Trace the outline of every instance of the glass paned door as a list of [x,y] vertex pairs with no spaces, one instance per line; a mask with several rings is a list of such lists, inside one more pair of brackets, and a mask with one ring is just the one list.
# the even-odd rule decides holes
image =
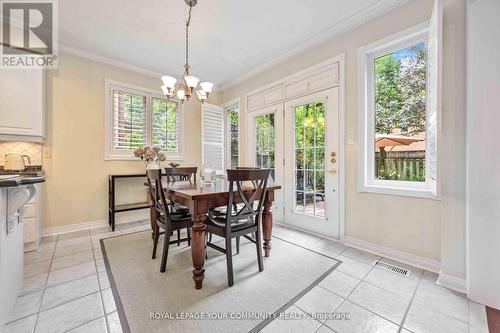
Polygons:
[[338,237],[339,232],[338,224],[337,163],[338,133],[338,88],[333,88],[323,92],[317,93],[287,102],[284,109],[285,124],[284,128],[285,144],[285,161],[284,165],[285,179],[284,186],[285,204],[284,222],[297,227],[334,237]]
[[258,167],[271,169],[270,177],[274,182],[275,178],[275,114],[272,113],[256,116],[255,119],[256,140],[255,147],[255,165]]
[[295,189],[296,195],[294,211],[313,215],[324,218],[325,216],[325,150],[325,103],[322,101],[317,101],[306,104],[296,105],[293,111],[295,118],[295,174]]
[[[283,145],[284,141],[283,126],[283,103],[273,105],[257,110],[252,111],[247,114],[248,124],[247,140],[248,144],[247,151],[247,165],[271,169],[269,180],[269,184],[274,183],[281,185],[284,183],[283,174]],[[284,202],[284,196],[283,191],[275,191],[275,199],[272,206],[274,220],[283,222]]]

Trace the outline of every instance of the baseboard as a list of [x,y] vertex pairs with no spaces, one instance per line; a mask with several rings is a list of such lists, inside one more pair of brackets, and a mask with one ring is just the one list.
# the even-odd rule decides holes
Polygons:
[[[101,219],[97,220],[91,221],[81,223],[61,226],[56,227],[42,228],[42,236],[50,236],[54,235],[61,234],[83,230],[104,227],[109,225],[107,219]],[[141,212],[125,214],[121,214],[120,216],[116,216],[115,225],[126,223],[135,222],[144,220],[149,219],[149,211],[145,212]]]
[[344,244],[379,256],[386,257],[390,259],[394,260],[426,270],[437,273],[439,273],[440,269],[440,262],[430,259],[418,256],[399,250],[387,247],[362,240],[346,236]]
[[466,281],[465,279],[446,274],[441,271],[440,270],[438,279],[436,283],[446,288],[462,293],[466,294]]

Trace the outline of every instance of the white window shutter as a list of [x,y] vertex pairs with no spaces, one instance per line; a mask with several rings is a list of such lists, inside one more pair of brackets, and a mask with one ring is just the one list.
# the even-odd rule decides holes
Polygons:
[[224,118],[223,107],[204,103],[202,107],[202,162],[204,166],[212,168],[216,170],[224,170]]
[[435,0],[432,14],[429,26],[428,47],[428,56],[427,99],[427,131],[426,135],[427,141],[427,177],[433,194],[439,196],[437,183],[438,179],[438,146],[441,108],[442,72],[442,5],[441,0]]

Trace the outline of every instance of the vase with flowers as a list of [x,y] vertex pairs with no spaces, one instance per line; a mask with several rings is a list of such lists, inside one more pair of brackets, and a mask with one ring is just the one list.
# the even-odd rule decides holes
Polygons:
[[146,165],[146,169],[160,169],[161,162],[166,160],[166,156],[164,152],[162,152],[160,148],[155,146],[156,147],[152,147],[144,146],[146,147],[139,148],[134,151],[134,156],[139,158],[144,161]]

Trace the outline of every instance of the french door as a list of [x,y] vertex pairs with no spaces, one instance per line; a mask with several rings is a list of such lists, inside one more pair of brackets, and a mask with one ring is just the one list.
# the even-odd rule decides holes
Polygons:
[[[261,110],[249,112],[249,128],[248,135],[249,155],[247,160],[250,166],[254,166],[271,169],[270,181],[277,184],[283,184],[283,103],[259,109]],[[274,219],[281,222],[283,221],[283,191],[275,191],[275,200],[272,207]]]
[[286,102],[284,106],[284,179],[283,185],[284,201],[284,223],[292,226],[337,238],[339,238],[337,157],[338,147],[338,87],[329,89]]

